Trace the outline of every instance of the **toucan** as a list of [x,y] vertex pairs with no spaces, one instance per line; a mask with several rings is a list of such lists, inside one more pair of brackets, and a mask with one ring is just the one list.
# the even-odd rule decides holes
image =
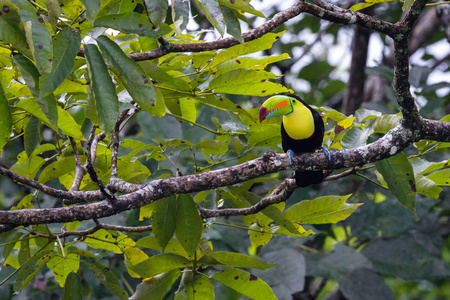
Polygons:
[[[259,112],[259,121],[261,122],[266,118],[278,116],[283,116],[281,126],[282,149],[289,155],[290,164],[292,163],[293,154],[310,153],[322,148],[329,159],[329,151],[322,147],[324,132],[324,124],[322,118],[318,112],[312,108],[299,97],[295,95],[277,95],[266,100],[262,105]],[[295,177],[296,184],[300,187],[304,187],[322,182],[324,178],[324,173],[322,170],[314,171],[306,170],[308,171],[295,171]]]

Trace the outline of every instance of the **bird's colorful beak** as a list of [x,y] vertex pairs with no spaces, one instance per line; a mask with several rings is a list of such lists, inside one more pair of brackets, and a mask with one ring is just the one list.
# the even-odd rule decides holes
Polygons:
[[262,105],[259,112],[259,119],[260,123],[265,119],[271,117],[280,116],[288,114],[292,112],[293,108],[291,102],[291,97],[282,95],[277,95],[279,96],[274,96],[265,101]]

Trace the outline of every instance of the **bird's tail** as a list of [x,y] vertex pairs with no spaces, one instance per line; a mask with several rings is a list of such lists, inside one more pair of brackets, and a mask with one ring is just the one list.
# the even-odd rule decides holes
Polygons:
[[294,176],[295,178],[296,184],[300,187],[306,187],[313,184],[317,184],[321,183],[324,179],[324,173],[322,170],[316,171],[312,171],[308,170],[306,171],[296,171]]

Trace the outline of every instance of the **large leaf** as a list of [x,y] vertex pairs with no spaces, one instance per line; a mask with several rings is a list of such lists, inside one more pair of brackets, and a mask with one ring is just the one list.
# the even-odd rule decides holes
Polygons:
[[81,42],[81,37],[79,32],[66,27],[55,36],[53,43],[53,59],[51,72],[45,73],[40,77],[40,93],[41,97],[45,96],[49,93],[52,93],[63,82],[67,75],[71,73],[74,65],[75,58],[79,50]]
[[427,178],[431,180],[436,184],[442,186],[449,186],[450,184],[450,169],[446,169],[438,171],[437,171],[427,176]]
[[101,0],[79,0],[84,4],[86,11],[86,18],[92,23],[94,23],[94,19],[99,11],[101,3]]
[[219,272],[214,275],[212,279],[216,280],[237,291],[242,294],[252,299],[277,299],[271,288],[263,281],[259,278],[252,274],[243,270],[231,268]]
[[44,19],[31,3],[26,0],[14,0],[14,4],[20,9],[20,17],[24,25],[27,41],[36,63],[37,68],[41,73],[50,72],[52,65],[52,40],[49,29],[47,27]]
[[[72,137],[78,140],[83,140],[84,138],[82,133],[80,127],[69,113],[63,109],[57,106],[58,118],[57,125],[59,130],[64,134]],[[40,109],[36,101],[32,98],[26,98],[17,103],[16,106],[26,111],[41,120],[46,125],[56,130],[52,125],[44,114]]]
[[108,71],[102,56],[96,46],[92,44],[87,44],[85,47],[85,53],[89,75],[90,81],[90,85],[93,95],[93,99],[88,99],[96,103],[94,106],[91,102],[91,108],[95,107],[97,120],[100,127],[102,129],[108,134],[113,131],[119,112],[119,101],[115,90],[115,86]]
[[160,24],[165,21],[168,8],[168,1],[164,0],[145,0],[147,10],[149,14],[150,20],[155,27],[159,27]]
[[122,253],[124,249],[135,246],[135,242],[131,239],[125,234],[120,234],[114,231],[109,231],[104,229],[100,229],[92,234],[84,236],[79,240],[84,242],[93,248],[98,249],[103,249],[108,251],[112,251],[116,253]]
[[220,6],[217,0],[195,0],[195,1],[211,24],[217,29],[222,37],[225,31],[225,23],[223,14]]
[[202,274],[196,274],[190,270],[184,272],[182,278],[180,286],[175,296],[175,300],[184,300],[207,299],[215,299],[214,291],[214,287],[208,278]]
[[192,262],[186,258],[182,256],[169,253],[157,255],[152,256],[145,260],[135,265],[128,263],[127,268],[138,274],[143,278],[150,278],[156,275],[178,269],[192,266]]
[[349,204],[345,202],[351,195],[345,196],[325,196],[319,197],[313,200],[304,200],[289,207],[284,213],[287,219],[291,220],[293,222],[297,222],[301,224],[317,224],[336,223],[345,219],[353,213],[356,208],[363,204]]
[[12,123],[8,102],[4,93],[2,85],[0,83],[0,113],[1,111],[0,120],[0,156],[2,156],[2,151],[4,146],[7,142],[11,134],[12,130]]
[[114,14],[102,16],[97,18],[94,23],[94,26],[99,27],[106,27],[121,31],[122,32],[128,34],[133,33],[150,37],[157,38],[161,35],[153,29],[153,26],[146,15],[135,12],[127,12],[120,14]]
[[26,47],[27,45],[23,23],[21,21],[17,7],[9,0],[5,0],[1,2],[2,9],[2,13],[0,16],[0,40],[6,43],[9,43]]
[[406,207],[415,213],[416,186],[413,169],[405,154],[403,152],[384,160],[376,162],[375,165],[377,169],[382,175],[388,186],[391,193]]
[[14,291],[19,291],[26,287],[29,283],[44,266],[50,260],[57,254],[51,250],[44,250],[39,252],[34,255],[27,261],[20,265],[20,269],[14,286]]
[[163,102],[157,102],[155,91],[150,79],[138,64],[129,58],[115,42],[105,36],[100,36],[97,41],[104,55],[106,61],[113,69],[113,70],[122,82],[134,100],[139,104],[141,108],[155,115],[160,116],[164,115],[165,108]]
[[60,253],[52,258],[51,260],[46,263],[47,267],[53,271],[55,278],[58,282],[61,287],[63,287],[67,277],[71,272],[77,272],[79,268],[80,258],[79,254],[70,252],[67,251],[67,246],[63,249],[65,253]]
[[162,299],[166,293],[170,288],[175,281],[180,275],[182,271],[176,269],[169,272],[154,276],[148,280],[147,280],[136,286],[136,292],[128,300],[140,300],[153,299],[158,300]]
[[86,260],[83,261],[99,280],[105,286],[113,293],[121,299],[124,300],[128,299],[128,295],[126,291],[122,289],[117,278],[112,270],[99,262],[95,261],[91,262]]
[[82,289],[81,278],[77,273],[73,272],[71,272],[67,277],[64,286],[64,294],[62,300],[82,300]]
[[226,0],[218,0],[218,2],[222,5],[227,6],[235,10],[241,11],[253,14],[260,17],[265,17],[261,12],[253,8],[248,1],[244,0],[232,0],[234,1]]
[[196,263],[200,264],[204,264],[206,266],[211,266],[211,265],[232,267],[247,268],[254,268],[258,269],[265,270],[274,266],[275,264],[272,263],[270,264],[265,263],[258,259],[258,258],[238,253],[228,252],[222,251],[218,251],[204,256]]
[[262,71],[257,71],[250,69],[236,69],[222,74],[210,81],[209,88],[216,93],[238,94],[242,95],[263,96],[268,96],[277,93],[286,93],[288,92],[293,93],[293,91],[279,84],[268,81],[270,79],[277,79],[276,75],[270,72]]
[[152,226],[153,232],[158,241],[159,245],[161,246],[163,251],[166,247],[168,243],[172,238],[175,232],[176,225],[177,219],[177,200],[175,195],[169,197],[158,200],[155,206],[152,216]]
[[189,194],[182,194],[178,196],[177,211],[177,221],[175,234],[176,234],[177,239],[189,255],[193,255],[194,254],[201,237],[203,227],[203,223],[193,199]]

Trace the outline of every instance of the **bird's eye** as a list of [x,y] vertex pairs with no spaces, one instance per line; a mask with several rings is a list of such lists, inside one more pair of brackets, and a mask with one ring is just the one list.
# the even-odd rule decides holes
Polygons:
[[293,100],[293,103],[297,102],[295,101],[297,100]]

